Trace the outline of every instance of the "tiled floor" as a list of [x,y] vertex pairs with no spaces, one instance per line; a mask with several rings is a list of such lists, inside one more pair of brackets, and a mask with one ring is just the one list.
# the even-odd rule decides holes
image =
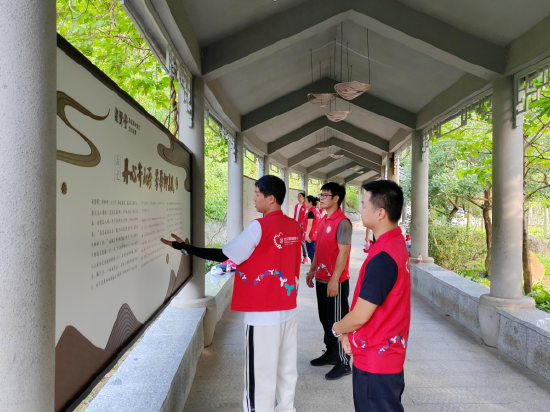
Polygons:
[[[484,346],[478,337],[454,321],[413,291],[412,296],[412,320],[410,340],[405,368],[406,389],[402,400],[406,411],[550,411],[550,382],[529,370],[498,350]],[[244,348],[244,327],[241,314],[232,312],[228,309],[217,326],[213,344],[204,350],[199,361],[196,377],[184,412],[242,411]],[[318,320],[314,290],[305,286],[305,276],[310,265],[303,265],[298,305],[299,315],[298,381],[295,406],[298,412],[337,411],[353,411],[351,375],[337,381],[328,381],[323,378],[330,367],[311,367],[309,360],[322,354],[322,329]],[[354,289],[358,271],[364,257],[362,250],[362,232],[355,231],[350,266],[352,277],[351,291]]]

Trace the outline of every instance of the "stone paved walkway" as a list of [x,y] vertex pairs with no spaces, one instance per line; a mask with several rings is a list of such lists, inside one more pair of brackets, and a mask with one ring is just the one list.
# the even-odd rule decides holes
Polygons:
[[[406,411],[550,411],[550,382],[539,376],[498,350],[486,347],[477,336],[447,316],[429,302],[413,291],[412,296],[412,321],[410,339],[405,366],[406,387],[403,399]],[[217,326],[213,345],[204,349],[199,362],[196,377],[184,412],[242,411],[244,348],[244,327],[241,314],[232,312],[228,309]],[[309,360],[322,354],[322,329],[317,317],[315,293],[305,285],[305,276],[310,265],[303,265],[298,303],[299,313],[298,381],[295,406],[298,412],[337,411],[353,411],[352,388],[352,378],[348,376],[338,381],[328,381],[323,378],[330,367],[311,367]],[[362,248],[364,232],[355,231],[350,264],[352,291],[364,256]]]

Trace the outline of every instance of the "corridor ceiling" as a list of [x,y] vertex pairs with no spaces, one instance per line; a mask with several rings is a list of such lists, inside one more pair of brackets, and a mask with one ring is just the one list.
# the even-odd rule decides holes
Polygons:
[[[425,127],[436,118],[491,86],[492,80],[499,76],[513,73],[547,56],[550,45],[550,1],[542,0],[277,0],[124,0],[133,20],[139,23],[149,42],[155,44],[161,56],[167,36],[181,58],[194,74],[205,78],[207,101],[229,126],[244,133],[247,144],[259,153],[271,155],[276,163],[313,176],[351,178],[357,184],[379,171],[387,153],[395,150],[407,142],[413,129]],[[323,109],[307,103],[307,93],[332,93],[335,83],[348,78],[348,57],[354,81],[369,82],[369,51],[371,90],[351,102],[337,99],[337,110],[352,110],[353,114],[340,124],[327,121]],[[330,138],[332,153],[344,154],[345,158],[331,162],[313,147]],[[358,159],[365,165],[359,175],[345,168],[346,164],[359,164]],[[367,51],[367,30],[371,49]],[[342,28],[344,48],[341,55]],[[314,167],[324,160],[324,167]]]

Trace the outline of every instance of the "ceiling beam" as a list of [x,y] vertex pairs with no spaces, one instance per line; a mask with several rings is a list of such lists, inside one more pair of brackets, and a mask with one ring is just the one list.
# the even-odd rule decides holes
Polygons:
[[312,147],[296,155],[289,158],[289,165],[290,167],[300,163],[301,162],[319,153],[319,151],[314,147]]
[[511,42],[507,47],[507,51],[506,74],[512,74],[522,70],[534,64],[550,55],[550,15],[542,20],[526,32]]
[[332,146],[338,147],[347,151],[355,154],[378,165],[382,165],[382,156],[349,142],[333,137],[326,141],[305,150],[289,159],[289,166],[295,165],[319,153],[317,146],[321,147]]
[[[307,103],[307,94],[314,93],[330,92],[334,91],[334,87],[338,82],[329,78],[324,78],[297,90],[292,92],[278,99],[243,116],[241,122],[242,131],[246,131],[275,117],[283,115]],[[392,120],[403,125],[414,129],[416,126],[416,114],[393,104],[385,101],[368,93],[364,93],[352,101],[352,105],[363,109],[375,114]]]
[[392,137],[390,140],[389,151],[392,152],[397,148],[399,148],[408,138],[411,134],[411,132],[405,129],[400,128]]
[[322,116],[303,126],[281,137],[274,141],[268,143],[268,154],[273,153],[283,148],[308,136],[325,127],[329,127],[334,130],[340,132],[360,141],[370,144],[385,152],[389,151],[389,141],[386,140],[374,134],[364,130],[344,121],[338,122],[332,122],[327,119],[326,116]]
[[[338,153],[340,154],[344,154],[346,158],[347,158],[359,164],[369,170],[375,171],[376,172],[380,172],[380,168],[379,166],[375,166],[373,167],[372,163],[352,153],[346,151],[342,151]],[[367,172],[362,172],[365,173]]]
[[331,178],[339,175],[339,174],[344,172],[355,166],[358,166],[358,164],[354,162],[352,162],[350,163],[345,165],[327,173],[327,178]]
[[[329,165],[335,162],[340,159],[335,159],[331,157],[327,157],[327,158],[322,160],[315,164],[307,168],[307,174],[309,174]],[[337,153],[336,153],[334,154],[339,154]]]
[[467,73],[447,89],[439,94],[421,109],[417,114],[417,124],[416,129],[420,129],[425,127],[435,119],[457,106],[462,102],[466,101],[489,87],[489,82],[485,80]]
[[345,178],[345,182],[346,184],[352,181],[356,178],[364,174],[365,173],[353,173],[353,174]]
[[470,34],[433,17],[409,7],[396,0],[309,0],[297,6],[253,24],[220,40],[202,48],[203,64],[203,72],[206,82],[267,56],[326,30],[346,20],[351,20],[384,36],[400,42],[433,58],[489,80],[504,72],[506,61],[505,48]]

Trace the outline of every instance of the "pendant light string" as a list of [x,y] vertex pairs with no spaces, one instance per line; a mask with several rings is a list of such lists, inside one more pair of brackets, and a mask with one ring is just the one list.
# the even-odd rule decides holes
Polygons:
[[311,57],[310,61],[311,65],[311,82],[313,85],[313,53],[312,49],[310,49],[310,53]]
[[343,22],[341,22],[341,56],[340,63],[341,61],[340,74],[340,82],[342,82],[343,76],[343,69],[342,71],[343,63]]
[[346,43],[347,54],[346,58],[347,62],[347,72],[348,82],[352,81],[351,80],[350,75],[349,56],[349,42]]
[[368,68],[368,84],[371,84],[371,72],[370,60],[370,56],[369,37],[369,31],[367,28],[367,50]]
[[336,80],[335,70],[336,64],[336,39],[337,41],[336,37],[334,41],[333,56],[334,65],[333,68],[333,73],[330,75],[332,75],[334,80]]

